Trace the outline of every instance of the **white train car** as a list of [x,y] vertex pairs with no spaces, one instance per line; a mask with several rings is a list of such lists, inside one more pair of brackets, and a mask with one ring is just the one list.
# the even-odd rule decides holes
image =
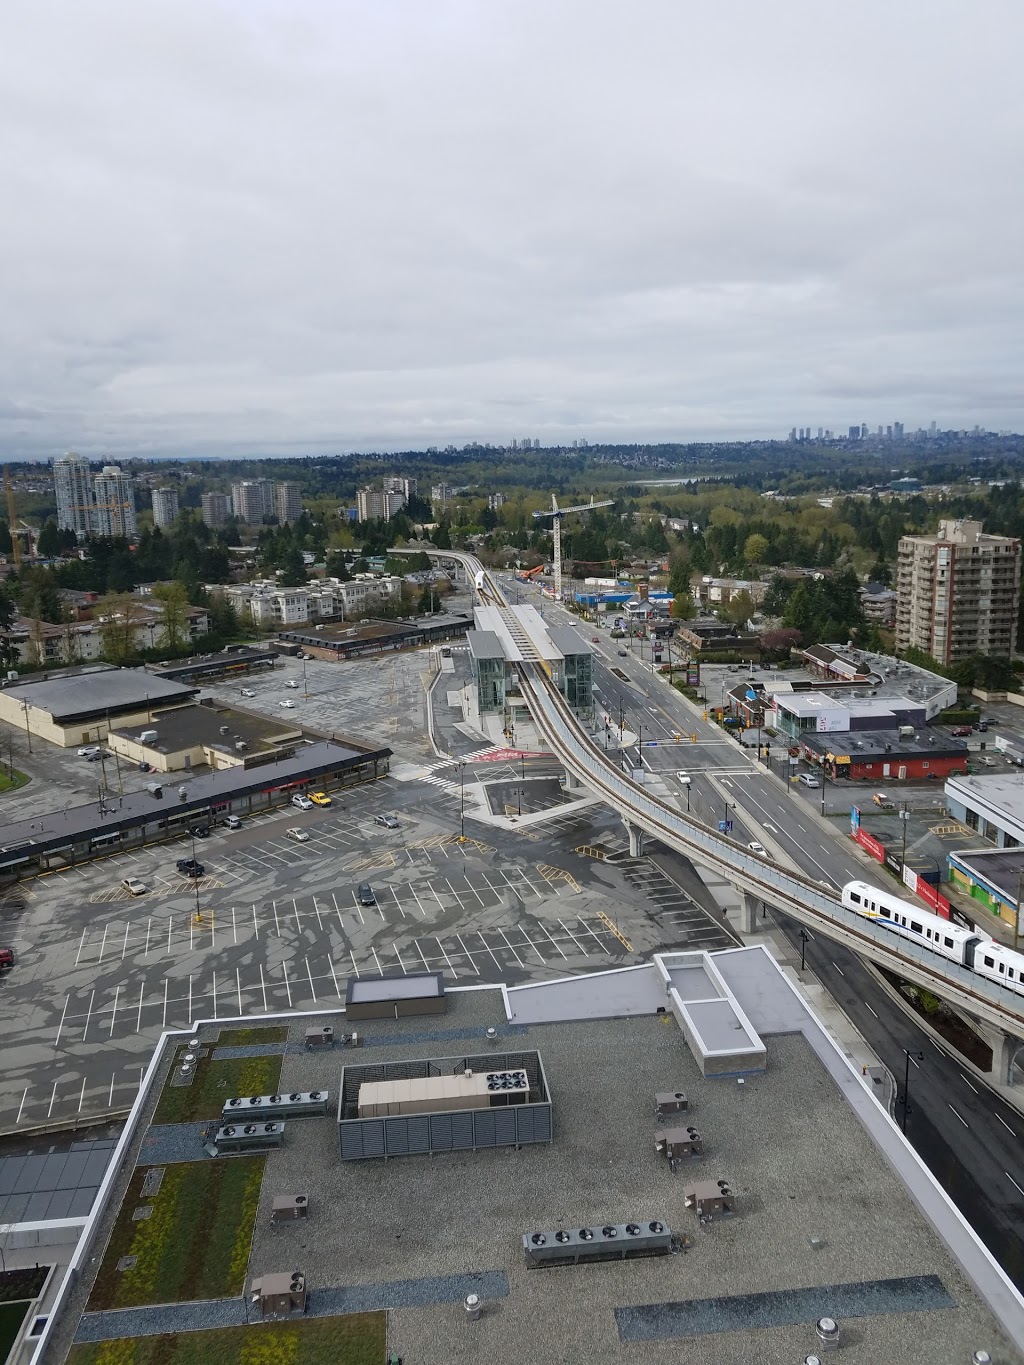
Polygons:
[[995,981],[1019,995],[1024,995],[1024,955],[994,941],[990,940],[982,944],[975,954],[973,969],[976,973]]
[[976,959],[979,945],[992,945],[988,936],[955,924],[889,892],[860,881],[852,881],[843,887],[842,902],[848,909],[885,927],[903,938],[913,941],[947,959],[976,970]]

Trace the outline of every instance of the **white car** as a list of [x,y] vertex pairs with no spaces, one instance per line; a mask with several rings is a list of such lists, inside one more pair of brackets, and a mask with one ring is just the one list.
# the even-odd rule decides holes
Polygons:
[[760,842],[755,841],[748,843],[748,849],[753,853],[762,857],[770,857],[765,847]]
[[293,689],[297,689],[298,685],[297,681],[293,680],[288,680],[285,685],[288,688]]
[[85,746],[87,747],[82,747],[77,750],[77,756],[87,758],[99,753],[100,751],[98,746]]
[[284,700],[279,703],[280,706],[287,709],[295,709],[295,703],[290,700]]
[[252,699],[256,697],[255,691],[244,687],[241,691],[241,697]]
[[309,842],[309,834],[297,827],[291,827],[286,830],[286,834],[292,839],[298,842]]
[[302,810],[310,810],[314,808],[314,804],[307,796],[300,794],[295,794],[291,799],[291,804],[295,807]]
[[137,878],[128,877],[121,881],[121,885],[133,897],[145,894],[147,890],[146,884]]

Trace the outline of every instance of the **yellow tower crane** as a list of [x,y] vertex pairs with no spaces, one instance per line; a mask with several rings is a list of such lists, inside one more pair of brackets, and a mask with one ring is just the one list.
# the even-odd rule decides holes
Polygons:
[[559,508],[556,497],[552,493],[552,509],[548,511],[537,511],[532,514],[535,520],[551,517],[553,521],[553,574],[554,580],[553,589],[556,600],[561,601],[562,591],[561,520],[567,515],[595,510],[614,505],[614,500],[594,501],[593,496],[588,504],[564,508]]

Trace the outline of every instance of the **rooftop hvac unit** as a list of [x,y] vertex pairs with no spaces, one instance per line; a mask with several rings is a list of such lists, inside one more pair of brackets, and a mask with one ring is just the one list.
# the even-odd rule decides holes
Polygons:
[[222,736],[230,733],[230,729],[228,725],[223,725],[219,727],[219,732]]
[[272,1203],[271,1222],[275,1224],[290,1221],[303,1220],[308,1217],[308,1195],[304,1194],[275,1196]]
[[258,1150],[282,1146],[285,1127],[284,1122],[266,1121],[251,1121],[225,1125],[218,1129],[212,1139],[214,1146],[218,1152],[227,1151]]
[[245,741],[238,740],[240,741],[236,741],[234,747],[236,751],[244,751],[249,747]]
[[252,1117],[295,1118],[326,1115],[329,1091],[318,1091],[262,1096],[237,1097],[227,1100],[222,1107],[223,1120],[237,1119],[241,1120]]
[[147,729],[140,732],[139,737],[139,743],[146,744],[156,741],[158,737],[158,731],[155,729]]
[[596,1261],[668,1254],[672,1249],[672,1232],[667,1224],[659,1219],[645,1222],[633,1222],[621,1225],[607,1225],[567,1230],[540,1231],[524,1234],[522,1241],[527,1264],[538,1267],[577,1264],[583,1261]]

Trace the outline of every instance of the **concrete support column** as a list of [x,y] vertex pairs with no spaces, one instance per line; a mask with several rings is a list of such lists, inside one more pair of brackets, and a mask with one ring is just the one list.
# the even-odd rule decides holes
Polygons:
[[576,791],[583,790],[584,785],[580,779],[571,771],[565,767],[563,784],[565,791]]
[[644,831],[639,827],[627,821],[625,822],[629,840],[629,856],[635,858],[639,858],[643,856],[643,849]]
[[1024,1045],[1021,1040],[992,1026],[976,1023],[975,1027],[992,1051],[992,1063],[991,1072],[995,1080],[1000,1084],[1009,1086],[1015,1084],[1015,1058]]
[[762,905],[761,900],[747,892],[742,892],[738,920],[738,929],[741,934],[751,934],[755,932],[757,927],[757,917]]

